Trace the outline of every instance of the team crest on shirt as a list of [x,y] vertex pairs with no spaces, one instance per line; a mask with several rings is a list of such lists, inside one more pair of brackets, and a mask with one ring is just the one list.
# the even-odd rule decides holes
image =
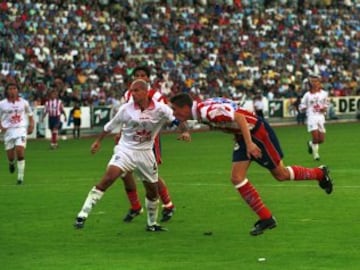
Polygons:
[[138,130],[134,133],[136,133],[133,137],[134,141],[140,142],[151,141],[152,134],[151,131],[144,129],[140,129],[142,130]]

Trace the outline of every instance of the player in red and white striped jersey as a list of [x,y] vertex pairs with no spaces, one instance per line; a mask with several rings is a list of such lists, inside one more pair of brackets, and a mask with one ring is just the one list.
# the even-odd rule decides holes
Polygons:
[[216,129],[235,134],[235,144],[233,154],[232,172],[231,181],[241,196],[258,216],[259,220],[255,223],[254,228],[250,231],[251,235],[257,235],[262,234],[264,230],[276,227],[276,221],[272,215],[271,211],[266,207],[258,193],[247,177],[247,172],[252,160],[256,162],[260,165],[268,169],[275,179],[280,181],[293,180],[297,181],[302,180],[317,180],[320,186],[329,195],[332,191],[332,183],[327,166],[321,166],[317,168],[307,168],[300,166],[291,166],[285,167],[282,160],[283,154],[279,142],[275,133],[268,123],[253,113],[239,107],[236,103],[231,100],[222,98],[211,98],[199,103],[192,100],[190,96],[186,94],[180,94],[171,98],[170,101],[174,112],[174,116],[180,121],[185,121],[189,119],[195,119]]
[[9,163],[9,169],[10,173],[14,173],[15,169],[15,157],[17,160],[17,167],[18,173],[17,184],[22,184],[24,180],[25,162],[25,151],[27,140],[27,134],[32,134],[34,126],[33,113],[29,103],[18,95],[18,86],[14,83],[9,83],[5,89],[6,98],[0,101],[0,132],[4,132],[4,143]]
[[50,145],[52,149],[54,149],[58,147],[58,134],[61,127],[61,118],[60,120],[61,115],[64,115],[64,121],[66,121],[66,115],[64,109],[64,107],[62,101],[58,98],[58,94],[56,90],[51,90],[49,94],[49,100],[46,101],[45,104],[43,119],[43,121],[47,114],[48,116],[48,122],[49,128],[51,131],[51,143]]
[[[124,218],[124,222],[131,222],[133,218],[140,214],[142,210],[142,207],[138,195],[134,178],[131,172],[123,178],[125,190],[130,203],[131,207],[128,212]],[[163,205],[162,216],[161,221],[165,222],[171,219],[173,215],[175,210],[175,206],[172,201],[167,187],[164,180],[159,175],[158,180],[159,195]],[[150,72],[148,68],[143,66],[137,66],[133,71],[133,75],[134,79],[142,79],[150,83]],[[158,134],[155,138],[153,149],[157,163],[158,165],[162,163],[161,154],[161,144],[160,135]],[[168,100],[156,89],[150,88],[148,91],[148,97],[156,101],[167,104]],[[125,91],[124,97],[126,102],[132,101],[131,91]],[[117,136],[116,141],[121,137]]]

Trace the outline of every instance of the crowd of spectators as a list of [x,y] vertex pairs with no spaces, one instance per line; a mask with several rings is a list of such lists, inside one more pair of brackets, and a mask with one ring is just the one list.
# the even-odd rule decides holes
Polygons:
[[138,65],[148,65],[151,69],[153,83],[167,96],[180,92],[191,92],[205,97],[219,95],[240,99],[259,92],[270,98],[295,97],[302,94],[302,83],[309,74],[318,74],[322,76],[325,89],[333,96],[359,94],[360,69],[359,65],[360,30],[358,1],[344,1],[335,4],[330,1],[205,1],[116,1],[98,0],[78,1],[68,0],[40,1],[25,0],[21,1],[0,1],[0,80],[0,95],[6,82],[16,80],[20,86],[23,96],[30,100],[33,105],[43,104],[49,88],[57,88],[66,106],[72,106],[74,102],[86,105],[102,105],[117,102],[125,91],[133,68]]

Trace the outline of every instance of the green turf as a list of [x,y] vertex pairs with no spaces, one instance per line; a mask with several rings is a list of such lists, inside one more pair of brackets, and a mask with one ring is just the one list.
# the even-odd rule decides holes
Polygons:
[[[102,175],[112,151],[112,138],[104,140],[102,151],[92,156],[89,150],[93,139],[69,140],[60,142],[60,149],[53,151],[48,149],[48,142],[43,140],[29,141],[27,152],[25,185],[16,187],[16,175],[9,175],[4,151],[0,162],[0,268],[5,270],[22,269],[70,270],[75,269],[144,269],[148,270],[189,269],[305,269],[360,269],[360,246],[359,242],[360,220],[359,209],[360,201],[359,166],[360,124],[327,124],[327,142],[320,147],[321,163],[313,161],[307,153],[305,142],[309,137],[304,126],[284,127],[275,128],[285,153],[285,165],[295,164],[309,166],[317,166],[322,163],[328,164],[335,182],[334,193],[329,196],[319,189],[316,182],[276,182],[267,171],[254,164],[250,168],[248,176],[278,220],[278,227],[258,237],[251,237],[248,232],[257,218],[244,203],[230,183],[232,136],[217,132],[194,133],[192,143],[177,142],[175,134],[163,135],[163,164],[160,169],[160,173],[166,181],[177,209],[175,216],[166,226],[170,231],[163,233],[145,233],[145,215],[138,216],[131,224],[122,223],[122,219],[128,208],[121,181],[116,182],[94,209],[83,230],[75,230],[72,226],[74,219],[90,189]],[[143,199],[143,188],[139,185],[140,194]],[[259,262],[257,258],[266,258],[265,262]],[[204,232],[212,232],[212,236],[204,235]]]

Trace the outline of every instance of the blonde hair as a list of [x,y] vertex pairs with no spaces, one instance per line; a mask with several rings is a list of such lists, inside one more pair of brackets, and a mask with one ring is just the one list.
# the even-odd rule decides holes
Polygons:
[[148,88],[148,82],[143,79],[139,78],[140,79],[136,79],[131,83],[130,88],[130,89],[135,85],[133,84],[140,83],[146,87],[147,90]]

